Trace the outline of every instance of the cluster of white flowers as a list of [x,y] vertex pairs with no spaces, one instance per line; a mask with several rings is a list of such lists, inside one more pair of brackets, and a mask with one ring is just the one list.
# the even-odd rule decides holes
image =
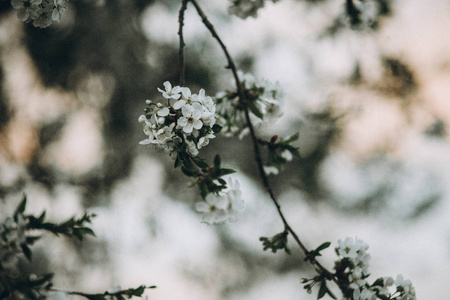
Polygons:
[[339,240],[338,243],[337,254],[343,258],[348,260],[350,264],[349,273],[350,288],[354,289],[358,289],[361,287],[365,286],[367,282],[364,279],[369,275],[368,271],[370,256],[371,255],[367,253],[368,245],[358,239],[353,240],[353,238],[348,237],[343,241]]
[[[204,89],[201,89],[198,94],[192,94],[188,87],[173,86],[167,81],[163,83],[165,89],[157,89],[167,101],[167,104],[155,103],[149,100],[146,101],[147,107],[144,111],[146,114],[139,117],[139,121],[143,126],[144,132],[148,138],[139,143],[145,145],[151,144],[159,146],[170,151],[185,149],[187,153],[192,156],[196,156],[201,148],[209,144],[209,140],[215,138],[213,130],[216,120],[216,106],[211,97],[205,95]],[[170,101],[176,101],[173,105]]]
[[[246,104],[252,114],[258,118],[252,122],[255,125],[259,125],[263,122],[271,122],[276,121],[282,115],[281,108],[284,99],[284,95],[278,82],[274,83],[264,79],[258,80],[251,74],[238,71],[238,75],[241,80],[246,99]],[[246,123],[245,116],[242,109],[244,107],[236,93],[226,92],[219,92],[215,97],[218,104],[217,113],[219,117],[218,123],[223,127],[222,131],[226,136],[230,136],[239,134],[240,138],[249,132]]]
[[[257,15],[257,11],[265,5],[265,0],[233,0],[233,5],[228,8],[228,12],[231,14],[238,16],[240,18],[245,19],[250,16],[252,17],[256,17]],[[274,3],[280,1],[278,0],[272,0]]]
[[21,214],[17,214],[17,223],[13,218],[9,217],[5,219],[4,223],[0,225],[0,270],[4,270],[11,271],[15,269],[19,258],[19,255],[22,254],[22,247],[21,245],[26,243],[25,228],[26,230],[26,222]]
[[[384,277],[377,280],[374,284],[370,285],[368,283],[365,279],[369,276],[369,266],[370,254],[367,253],[368,245],[358,239],[353,240],[353,238],[348,237],[343,241],[339,240],[336,251],[348,267],[346,269],[346,276],[348,274],[349,286],[353,291],[353,300],[360,300],[393,299],[400,300],[416,300],[415,290],[410,280],[404,280],[402,275],[398,275],[395,281],[392,277]],[[390,287],[395,286],[396,288],[394,292],[390,291]]]
[[205,201],[195,203],[197,212],[203,213],[203,222],[211,225],[218,224],[223,224],[227,222],[232,222],[236,221],[238,212],[244,211],[245,203],[242,199],[241,196],[240,186],[238,180],[232,180],[231,177],[228,181],[228,189],[216,194],[211,193],[207,195]]
[[60,22],[61,16],[63,14],[66,12],[68,0],[11,0],[11,4],[14,9],[18,10],[17,15],[18,18],[26,23],[31,22],[36,27],[44,28],[50,26],[54,22]]

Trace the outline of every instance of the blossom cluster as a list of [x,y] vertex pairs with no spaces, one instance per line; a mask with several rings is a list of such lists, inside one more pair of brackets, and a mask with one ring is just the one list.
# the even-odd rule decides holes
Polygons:
[[244,109],[246,106],[252,114],[257,119],[252,122],[255,125],[261,125],[262,122],[271,122],[275,121],[282,115],[281,108],[284,97],[284,95],[278,82],[274,83],[263,79],[256,79],[253,75],[239,71],[238,75],[241,79],[241,83],[244,90],[245,103],[241,103],[242,100],[236,92],[219,92],[215,97],[217,105],[217,113],[219,117],[218,123],[223,127],[222,132],[228,136],[239,135],[241,138],[248,133],[248,129],[245,118]]
[[[233,5],[228,8],[228,12],[231,14],[235,15],[242,19],[245,19],[250,16],[253,17],[257,17],[257,12],[260,8],[264,7],[265,3],[266,0],[233,0]],[[274,3],[280,1],[278,0],[272,0]]]
[[18,10],[17,17],[22,21],[27,22],[25,23],[31,22],[36,27],[45,28],[49,26],[55,22],[60,22],[61,16],[66,12],[68,0],[11,0],[11,4],[14,9]]
[[[336,274],[341,278],[347,278],[349,290],[349,294],[346,299],[361,300],[389,299],[404,300],[416,300],[415,290],[410,280],[404,280],[402,275],[398,275],[395,280],[391,277],[384,277],[377,279],[371,286],[366,280],[369,276],[369,266],[370,254],[367,253],[368,245],[358,239],[354,239],[349,237],[343,241],[339,240],[336,252],[341,258],[336,264]],[[395,290],[391,292],[390,288],[395,286]]]
[[152,144],[166,149],[170,152],[177,151],[185,151],[191,156],[197,156],[199,150],[209,144],[210,139],[215,138],[213,128],[216,122],[216,106],[212,98],[205,95],[204,89],[201,89],[198,94],[192,94],[189,88],[177,86],[172,87],[171,83],[167,81],[163,83],[164,90],[158,88],[167,103],[155,103],[149,100],[146,101],[147,107],[144,111],[145,114],[139,117],[139,121],[142,125],[147,138],[139,143],[145,145]]
[[228,181],[228,189],[224,190],[217,194],[211,193],[207,195],[205,201],[195,203],[197,212],[203,213],[203,222],[210,225],[219,224],[223,224],[227,222],[234,222],[237,218],[237,214],[245,209],[245,204],[241,197],[240,185],[238,180],[234,180],[230,178]]
[[26,237],[25,232],[26,226],[26,222],[24,218],[21,214],[18,214],[15,219],[11,217],[6,218],[4,222],[0,226],[0,270],[5,270],[9,272],[13,272],[17,265],[19,259],[19,255],[23,253],[23,246],[26,242]]

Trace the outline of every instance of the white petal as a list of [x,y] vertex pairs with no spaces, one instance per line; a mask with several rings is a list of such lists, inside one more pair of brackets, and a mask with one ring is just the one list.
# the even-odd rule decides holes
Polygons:
[[140,141],[139,144],[144,145],[150,144],[152,141],[153,140],[147,139]]
[[202,121],[198,120],[196,120],[193,125],[194,128],[197,129],[201,129],[203,125]]
[[190,98],[191,96],[191,92],[189,88],[185,87],[184,87],[180,89],[182,90],[181,91],[184,97],[186,98]]
[[169,113],[169,108],[165,107],[161,109],[160,109],[157,114],[159,115],[157,116],[167,116]]
[[178,125],[183,126],[183,127],[187,125],[188,123],[187,124],[187,119],[185,117],[181,117],[178,121]]
[[192,133],[193,127],[193,125],[192,124],[188,124],[183,127],[183,131],[186,133]]
[[187,103],[186,102],[185,100],[180,100],[176,102],[173,106],[173,108],[177,110],[183,107],[185,107],[183,106]]
[[166,91],[169,91],[173,88],[172,87],[169,81],[165,81],[163,84],[165,88]]

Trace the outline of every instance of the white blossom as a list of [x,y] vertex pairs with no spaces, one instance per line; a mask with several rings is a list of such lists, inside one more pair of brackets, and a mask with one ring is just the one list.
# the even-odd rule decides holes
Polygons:
[[228,205],[227,210],[229,217],[230,222],[236,221],[237,217],[237,214],[245,209],[245,203],[241,197],[241,193],[239,181],[237,180],[233,180],[231,177],[228,181],[228,185],[229,189],[226,193],[226,197],[227,196],[229,201]]
[[359,288],[358,288],[354,290],[353,295],[353,299],[356,300],[375,300],[376,298],[376,292],[367,288],[363,288],[361,292]]
[[270,174],[277,175],[279,174],[279,169],[275,166],[270,166],[264,165],[263,168],[266,175],[272,175]]
[[286,149],[287,150],[285,150],[280,154],[282,158],[283,158],[287,161],[292,161],[293,157],[292,153],[290,152],[292,151],[290,151]]
[[203,213],[203,217],[202,222],[212,225],[217,224],[221,224],[225,222],[228,218],[228,214],[226,210],[228,205],[228,199],[224,197],[218,195],[212,194],[207,194],[205,201],[195,203],[195,205],[197,212]]
[[211,134],[208,134],[208,135],[200,137],[199,140],[198,145],[197,143],[197,148],[200,149],[208,145],[209,144],[209,140],[215,138],[215,135]]
[[415,288],[412,286],[412,282],[409,280],[404,280],[403,275],[399,274],[396,279],[395,282],[396,288],[397,286],[397,291],[403,292],[402,300],[415,300],[416,298]]
[[13,8],[18,10],[17,15],[18,19],[22,21],[26,21],[33,17],[40,8],[39,6],[42,2],[42,0],[11,0],[11,4]]
[[[165,90],[158,89],[166,100],[163,102],[154,102],[146,100],[147,107],[144,111],[145,114],[139,117],[139,122],[142,124],[144,133],[149,137],[139,143],[144,145],[153,144],[165,149],[169,152],[176,151],[185,151],[191,156],[197,156],[200,149],[208,145],[211,139],[216,138],[212,128],[216,121],[216,109],[215,104],[211,97],[206,96],[204,89],[200,89],[199,95],[193,94],[189,88],[177,86],[173,87],[171,83],[167,81],[163,83]],[[185,144],[185,147],[180,146],[181,142]],[[174,104],[170,103],[172,101],[176,102]]]
[[183,131],[186,133],[191,133],[194,128],[196,129],[200,129],[203,125],[203,123],[200,119],[201,115],[201,112],[195,109],[193,108],[195,107],[188,105],[190,106],[183,106],[182,108],[182,112],[183,116],[178,120],[178,125],[182,127]]
[[165,90],[163,90],[159,88],[157,88],[159,92],[161,92],[164,98],[169,99],[179,99],[181,96],[181,87],[178,86],[172,87],[171,83],[168,81],[166,81],[163,83]]
[[218,194],[207,194],[205,201],[196,203],[196,210],[204,214],[202,222],[212,225],[217,224],[223,224],[227,222],[233,222],[237,220],[237,214],[245,209],[245,203],[241,196],[240,184],[239,184],[238,180],[234,180],[230,178],[228,181],[228,186],[226,190],[221,192]]
[[66,12],[67,8],[67,1],[65,0],[53,0],[54,3],[54,7],[52,13],[52,20],[58,22],[60,22],[61,16],[62,15]]

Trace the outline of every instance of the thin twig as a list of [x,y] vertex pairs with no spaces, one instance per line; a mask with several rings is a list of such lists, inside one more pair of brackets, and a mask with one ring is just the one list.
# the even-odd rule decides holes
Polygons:
[[[298,236],[290,226],[281,210],[281,207],[276,198],[271,187],[267,176],[264,171],[262,158],[254,128],[249,115],[248,107],[244,105],[244,111],[247,125],[249,128],[251,138],[256,162],[260,177],[266,190],[276,207],[279,215],[282,220],[286,231],[290,233],[305,255],[308,255],[310,252],[303,244]],[[203,11],[200,7],[196,0],[189,0],[195,7],[203,22],[212,35],[219,43],[228,61],[228,64],[227,68],[231,69],[234,77],[240,102],[245,104],[246,102],[245,94],[237,73],[237,69],[235,64],[226,47],[218,35],[213,26],[209,21]],[[314,260],[309,261],[325,275],[330,278],[335,282],[338,283],[337,279],[333,275],[333,273],[329,271],[318,262]]]
[[180,85],[184,87],[185,81],[185,71],[184,50],[184,46],[185,46],[183,34],[184,19],[184,15],[187,7],[187,2],[190,0],[182,0],[182,4],[180,9],[178,18],[179,26],[178,34],[179,36],[179,64],[180,72],[179,70],[180,81]]

